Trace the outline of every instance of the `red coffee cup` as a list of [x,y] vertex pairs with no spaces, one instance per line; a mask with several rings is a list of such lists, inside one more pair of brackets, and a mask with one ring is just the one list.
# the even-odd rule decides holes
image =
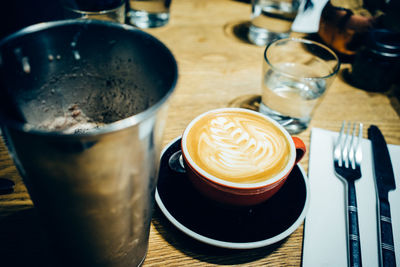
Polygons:
[[302,158],[306,151],[305,145],[301,139],[291,136],[280,124],[268,117],[258,112],[240,108],[224,108],[209,111],[198,116],[190,122],[183,134],[181,144],[185,168],[188,176],[195,188],[206,197],[224,204],[236,206],[247,206],[254,205],[264,202],[276,193],[284,184],[292,169]]

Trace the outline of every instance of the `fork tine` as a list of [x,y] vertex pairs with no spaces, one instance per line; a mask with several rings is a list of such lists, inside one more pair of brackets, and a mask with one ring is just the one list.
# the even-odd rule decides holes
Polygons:
[[[345,167],[348,168],[349,164],[349,154],[350,142],[349,138],[351,126],[351,124],[352,123],[348,122],[347,129],[345,136],[344,143],[343,142],[342,154],[343,162]],[[340,164],[339,166],[341,166]]]
[[334,158],[337,159],[339,167],[340,166],[342,166],[342,143],[344,130],[346,122],[344,120],[342,123],[341,129],[339,135],[339,136],[336,141],[334,152]]
[[360,165],[362,160],[362,152],[361,145],[363,130],[363,124],[361,123],[359,123],[359,133],[357,141],[357,144],[355,148],[355,161],[357,165]]
[[349,163],[350,163],[352,168],[355,169],[356,167],[355,157],[356,151],[356,142],[355,138],[357,129],[357,125],[355,122],[353,125],[353,131],[350,143],[349,158]]

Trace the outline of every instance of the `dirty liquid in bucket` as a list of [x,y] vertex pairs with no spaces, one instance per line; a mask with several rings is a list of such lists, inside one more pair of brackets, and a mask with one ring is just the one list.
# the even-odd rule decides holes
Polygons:
[[[84,133],[100,128],[105,125],[134,115],[147,109],[156,103],[158,99],[154,97],[155,93],[149,93],[153,88],[137,85],[135,80],[129,78],[129,75],[121,75],[117,72],[112,75],[94,74],[100,70],[88,71],[77,68],[68,74],[58,75],[53,77],[37,90],[31,92],[32,96],[28,94],[20,98],[18,105],[27,122],[25,125],[26,129],[38,129],[48,131],[55,131],[69,134]],[[124,68],[124,65],[115,69],[116,72]],[[84,68],[92,68],[87,66]]]

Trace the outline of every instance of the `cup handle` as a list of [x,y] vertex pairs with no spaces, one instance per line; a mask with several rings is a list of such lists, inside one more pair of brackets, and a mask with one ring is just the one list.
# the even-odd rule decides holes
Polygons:
[[295,164],[297,164],[304,156],[306,152],[306,147],[304,143],[300,138],[296,137],[292,137],[296,150],[296,157]]
[[174,171],[180,173],[186,173],[185,167],[183,163],[183,157],[182,152],[183,151],[179,150],[178,151],[172,154],[168,161],[169,167]]

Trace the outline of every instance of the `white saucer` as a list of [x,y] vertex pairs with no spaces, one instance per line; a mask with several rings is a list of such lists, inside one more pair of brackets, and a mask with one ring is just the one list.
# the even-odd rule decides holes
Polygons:
[[162,153],[160,165],[159,179],[156,191],[156,202],[161,211],[172,224],[187,235],[199,241],[213,246],[231,249],[252,249],[267,246],[280,241],[292,234],[303,222],[309,206],[309,189],[308,180],[304,170],[299,164],[295,166],[284,185],[276,195],[260,205],[244,208],[228,208],[205,198],[193,188],[185,173],[180,173],[171,169],[168,163],[170,157],[180,149],[180,136],[166,146]]

